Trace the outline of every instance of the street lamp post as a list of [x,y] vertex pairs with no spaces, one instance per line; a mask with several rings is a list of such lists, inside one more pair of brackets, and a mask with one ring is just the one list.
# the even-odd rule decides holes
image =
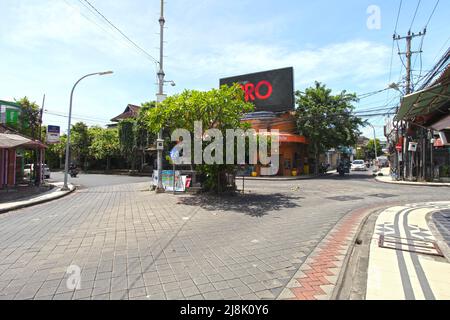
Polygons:
[[68,179],[69,161],[71,130],[71,123],[72,107],[73,97],[74,91],[77,85],[84,79],[91,76],[98,75],[102,76],[104,75],[108,75],[113,73],[113,71],[108,71],[104,72],[100,72],[88,74],[79,79],[74,85],[71,92],[70,101],[69,113],[68,120],[68,129],[66,146],[65,163],[64,180],[64,184],[62,190],[65,191],[69,190],[68,185]]

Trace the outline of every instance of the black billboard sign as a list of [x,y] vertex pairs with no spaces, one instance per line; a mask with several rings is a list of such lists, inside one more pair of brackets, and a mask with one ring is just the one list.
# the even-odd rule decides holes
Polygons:
[[267,71],[243,75],[225,78],[220,80],[220,85],[231,85],[235,83],[240,84],[245,94],[246,101],[254,103],[256,111],[271,111],[275,112],[293,110],[294,108],[294,100],[293,67]]

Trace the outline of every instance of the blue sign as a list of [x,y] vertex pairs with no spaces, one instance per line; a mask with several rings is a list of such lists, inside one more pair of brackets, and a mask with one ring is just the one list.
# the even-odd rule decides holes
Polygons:
[[59,135],[60,131],[60,127],[58,126],[48,125],[47,130],[47,132],[54,133],[58,133]]
[[47,126],[47,141],[45,141],[49,144],[58,143],[60,142],[60,127],[58,126],[54,126],[51,125]]

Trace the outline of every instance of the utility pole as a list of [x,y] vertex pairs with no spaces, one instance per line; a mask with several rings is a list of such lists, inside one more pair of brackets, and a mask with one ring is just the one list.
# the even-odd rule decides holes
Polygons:
[[[43,151],[39,149],[37,152],[37,166],[36,183],[39,187],[41,185],[43,178],[42,180],[43,167],[42,167],[44,163],[43,155]],[[38,139],[41,143],[42,141],[42,128],[43,112],[45,105],[45,101],[46,95],[44,94],[41,108],[39,112],[39,128]]]
[[[396,41],[406,39],[406,52],[400,52],[397,54],[406,56],[406,79],[405,77],[406,84],[405,95],[409,95],[412,91],[411,80],[411,58],[413,54],[417,53],[421,53],[421,51],[411,51],[412,38],[418,37],[425,36],[426,32],[426,27],[423,31],[416,34],[409,31],[407,35],[402,37],[402,36],[394,34],[392,38]],[[403,140],[402,157],[403,166],[402,175],[403,179],[407,177],[409,171],[409,175],[411,179],[412,173],[412,163],[408,163],[411,157],[408,148],[409,144],[408,137],[409,121],[402,121],[401,125],[402,131]]]
[[[159,88],[157,96],[157,102],[158,104],[164,101],[165,97],[164,92],[164,81],[165,75],[163,67],[164,67],[164,27],[165,23],[164,12],[164,0],[161,0],[161,15],[159,19],[160,27],[160,51],[159,70],[157,74],[158,78],[158,86]],[[163,140],[163,130],[162,127],[158,133],[157,144],[157,155],[158,177],[158,184],[156,190],[157,193],[161,193],[164,192],[162,181],[162,160],[164,147]]]

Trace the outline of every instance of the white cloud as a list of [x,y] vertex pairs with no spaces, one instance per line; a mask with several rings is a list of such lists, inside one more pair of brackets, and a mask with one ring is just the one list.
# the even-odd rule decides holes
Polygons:
[[193,54],[188,51],[181,51],[175,56],[171,58],[170,67],[179,73],[186,74],[195,79],[213,76],[219,77],[290,66],[294,67],[296,75],[296,84],[300,86],[311,84],[316,80],[326,82],[333,82],[351,79],[356,82],[373,79],[386,74],[386,68],[390,55],[390,48],[383,44],[360,40],[354,40],[346,42],[330,44],[319,48],[295,51],[287,47],[263,44],[253,44],[242,42],[220,46],[211,47],[201,55]]

